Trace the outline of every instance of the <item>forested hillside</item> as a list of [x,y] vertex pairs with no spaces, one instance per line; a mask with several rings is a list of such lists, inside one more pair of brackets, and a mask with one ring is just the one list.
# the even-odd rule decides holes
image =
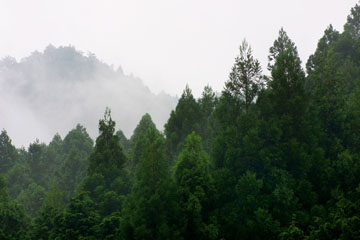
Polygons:
[[[0,92],[2,103],[0,107],[1,117],[0,126],[20,139],[13,139],[17,146],[25,145],[37,138],[49,142],[54,134],[58,132],[63,136],[78,123],[86,126],[91,137],[96,137],[98,132],[97,127],[98,120],[103,114],[105,107],[109,105],[113,110],[113,116],[121,125],[122,129],[126,135],[130,136],[141,116],[147,112],[152,115],[155,123],[162,127],[171,111],[176,105],[177,99],[162,92],[156,95],[149,90],[140,79],[124,73],[121,67],[115,68],[99,60],[93,53],[83,53],[70,46],[57,48],[50,45],[42,52],[35,51],[29,56],[18,61],[10,57],[6,57],[0,61]],[[28,131],[25,131],[17,127],[19,124]],[[24,116],[19,119],[19,115]]]
[[[98,123],[99,135],[93,142],[84,126],[78,125],[63,138],[56,134],[48,145],[35,140],[26,148],[15,149],[5,129],[0,136],[0,239],[247,239],[360,239],[360,6],[356,5],[352,10],[341,33],[330,25],[318,43],[316,51],[309,58],[304,71],[295,44],[282,28],[269,51],[268,76],[264,76],[259,62],[253,55],[250,45],[245,41],[240,45],[240,50],[221,95],[215,94],[210,86],[206,86],[201,97],[196,100],[190,88],[186,87],[162,132],[158,130],[149,113],[143,116],[128,140],[121,130],[122,122],[116,125],[109,107]],[[84,78],[78,81],[87,81],[89,69],[82,69]],[[66,119],[66,111],[61,117]],[[60,74],[73,74],[65,71]]]

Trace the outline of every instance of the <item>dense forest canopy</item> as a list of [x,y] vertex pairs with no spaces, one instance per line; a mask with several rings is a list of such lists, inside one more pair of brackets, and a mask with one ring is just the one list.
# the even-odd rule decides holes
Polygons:
[[[318,43],[316,51],[309,58],[304,72],[296,46],[284,29],[280,29],[278,36],[269,52],[269,75],[265,75],[249,44],[245,40],[240,46],[239,53],[221,94],[216,94],[210,86],[205,86],[201,97],[196,99],[187,85],[164,127],[164,131],[159,131],[150,114],[144,114],[129,139],[117,127],[109,107],[98,124],[99,134],[95,141],[89,135],[86,128],[79,124],[63,138],[57,133],[48,145],[36,140],[26,148],[15,148],[5,128],[0,135],[0,239],[224,239],[360,239],[360,6],[356,5],[351,11],[342,32],[337,31],[330,25]],[[69,71],[67,64],[72,64],[65,57],[61,63],[53,63],[57,70],[56,76],[83,76],[77,82],[91,81],[94,69],[87,63],[77,64],[77,73]],[[30,61],[11,63],[8,58],[2,65],[11,64],[7,71],[20,75]],[[55,49],[50,47],[42,54],[35,54],[31,57],[43,61],[48,51],[77,53],[70,49]],[[15,89],[36,88],[24,79]],[[108,66],[96,62],[101,71],[116,75],[120,73],[108,71]],[[91,56],[76,55],[79,61],[93,61]],[[12,85],[7,81],[4,85],[8,90]]]

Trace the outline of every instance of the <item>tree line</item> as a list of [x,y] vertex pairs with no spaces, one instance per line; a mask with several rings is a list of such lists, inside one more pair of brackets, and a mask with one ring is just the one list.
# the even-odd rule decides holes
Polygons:
[[99,123],[99,135],[94,144],[83,126],[78,125],[62,139],[57,133],[48,145],[35,141],[27,149],[14,147],[5,129],[0,134],[0,239],[234,239],[360,239],[360,78],[360,6],[356,5],[352,10],[341,33],[329,26],[318,43],[316,51],[309,58],[304,72],[295,44],[282,28],[269,53],[268,76],[263,75],[259,61],[253,56],[251,47],[245,40],[242,44],[228,79],[221,94],[217,94],[207,85],[200,98],[196,99],[187,85],[161,133],[157,128],[148,113],[143,116],[129,140],[120,130],[115,131],[115,123],[108,108]]

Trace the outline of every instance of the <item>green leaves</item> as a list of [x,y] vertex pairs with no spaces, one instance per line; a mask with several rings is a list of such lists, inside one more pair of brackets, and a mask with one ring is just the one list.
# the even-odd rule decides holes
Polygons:
[[16,150],[14,146],[12,145],[11,140],[7,134],[6,130],[2,130],[0,136],[0,174],[4,174],[5,173],[14,165],[16,160],[17,160],[18,155]]
[[118,136],[114,134],[115,132],[115,122],[112,120],[109,109],[106,109],[105,114],[103,119],[99,121],[99,129],[100,135],[96,140],[96,144],[94,150],[91,154],[89,158],[89,166],[88,171],[89,175],[96,173],[102,174],[105,178],[107,186],[109,186],[113,180],[114,180],[124,167],[126,161],[126,157],[122,151],[119,141]]
[[351,14],[348,16],[347,21],[347,22],[344,26],[344,30],[350,32],[353,37],[357,39],[360,39],[360,28],[359,24],[360,20],[360,7],[357,3],[351,10]]
[[135,154],[139,157],[136,169],[135,183],[132,192],[128,197],[124,210],[124,217],[127,224],[122,225],[123,232],[133,234],[135,239],[162,239],[167,238],[171,239],[176,233],[175,229],[169,224],[173,210],[174,199],[170,191],[172,182],[170,176],[169,164],[168,159],[165,154],[165,143],[163,137],[152,122],[149,115],[145,115],[140,122],[135,131],[134,138]]
[[[186,138],[185,147],[179,156],[178,163],[176,167],[175,178],[179,201],[179,205],[181,209],[182,219],[180,226],[182,230],[182,236],[186,239],[193,237],[197,239],[206,239],[206,233],[211,224],[207,216],[208,211],[210,211],[211,200],[211,196],[214,190],[213,181],[209,171],[209,165],[206,153],[202,150],[201,143],[201,138],[193,132]],[[217,232],[214,228],[211,232],[215,233]]]
[[6,240],[25,239],[29,239],[28,228],[29,230],[28,220],[29,220],[26,216],[22,207],[22,206],[15,202],[8,203],[0,203],[0,238]]
[[165,128],[164,133],[165,133],[167,145],[169,153],[175,156],[179,153],[183,146],[184,141],[187,135],[191,133],[192,131],[199,132],[200,126],[199,119],[201,119],[200,105],[196,101],[189,87],[187,85],[181,96],[175,110],[171,112],[170,117],[164,128]]
[[8,201],[8,195],[6,183],[4,178],[1,174],[0,176],[0,203],[3,203]]
[[130,155],[131,159],[130,168],[133,171],[135,171],[137,165],[140,161],[145,151],[149,151],[149,149],[145,149],[148,145],[147,138],[150,133],[156,134],[154,133],[158,131],[157,130],[156,127],[152,120],[150,115],[149,114],[145,114],[141,119],[139,123],[135,129],[133,134],[130,140],[131,148]]
[[[196,99],[187,85],[165,127],[164,134],[158,131],[149,114],[142,117],[129,141],[120,130],[115,134],[115,124],[108,108],[99,123],[99,134],[95,146],[83,126],[77,125],[63,140],[57,133],[49,145],[35,141],[27,149],[15,149],[5,130],[0,134],[0,172],[4,177],[0,176],[0,239],[137,239],[360,239],[360,189],[358,177],[360,173],[360,62],[359,18],[360,6],[356,5],[348,19],[343,34],[328,26],[307,64],[308,77],[303,71],[295,44],[282,28],[270,51],[268,66],[272,76],[262,76],[259,62],[253,57],[251,47],[244,41],[221,96],[217,96],[210,86],[206,86],[200,98]],[[11,200],[16,198],[23,206]],[[31,222],[25,212],[34,218]]]
[[247,111],[249,105],[253,102],[257,95],[261,90],[264,86],[264,82],[263,78],[261,74],[261,69],[259,61],[255,59],[252,55],[252,49],[244,39],[240,47],[240,52],[239,56],[235,58],[235,63],[230,74],[229,79],[225,84],[225,91],[241,102],[243,102]]

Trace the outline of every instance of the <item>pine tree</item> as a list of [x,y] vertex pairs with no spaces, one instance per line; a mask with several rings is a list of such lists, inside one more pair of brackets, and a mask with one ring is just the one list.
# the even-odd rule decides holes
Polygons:
[[102,216],[107,216],[114,212],[120,211],[124,199],[124,195],[128,194],[130,190],[130,182],[128,172],[124,169],[126,161],[126,157],[122,151],[118,137],[115,133],[115,123],[112,119],[110,113],[110,109],[107,108],[103,119],[99,121],[99,128],[100,134],[96,140],[96,144],[89,158],[88,176],[84,180],[80,189],[80,191],[86,192],[95,203],[97,209]]
[[200,128],[201,123],[199,121],[201,117],[200,107],[193,95],[191,90],[187,85],[181,96],[176,107],[176,109],[171,112],[170,117],[168,121],[165,125],[165,129],[164,131],[166,138],[166,142],[169,154],[173,156],[177,156],[180,151],[183,147],[184,141],[187,135],[194,131],[198,133]]
[[[128,199],[125,210],[125,220],[126,224],[122,226],[124,234],[131,232],[135,239],[172,239],[178,234],[171,224],[171,218],[176,218],[172,210],[175,203],[175,199],[171,193],[171,183],[169,165],[165,152],[164,137],[155,129],[151,127],[143,137],[144,139],[142,150],[140,154],[140,160],[137,166],[136,173],[136,181],[132,192]],[[129,236],[124,238],[131,238]]]
[[7,134],[6,130],[2,130],[0,136],[0,174],[4,174],[5,173],[15,164],[17,157],[17,152],[14,146],[12,145],[11,140]]
[[353,37],[357,39],[360,39],[360,28],[359,24],[360,20],[360,7],[357,3],[351,10],[351,14],[347,17],[347,22],[344,27],[344,30],[350,32]]
[[301,67],[301,61],[298,55],[297,48],[287,35],[285,31],[282,28],[279,32],[279,36],[277,40],[275,40],[274,45],[270,48],[269,63],[269,68],[271,71],[271,78],[269,82],[269,86],[272,91],[271,99],[274,105],[274,111],[281,115],[288,115],[292,118],[291,120],[295,122],[303,118],[306,105],[305,91],[304,87],[305,79],[305,74]]
[[201,97],[198,101],[198,103],[200,107],[201,114],[200,127],[199,135],[201,136],[204,150],[208,153],[210,153],[214,138],[215,132],[215,130],[217,126],[216,120],[214,114],[216,106],[218,102],[218,98],[212,88],[208,85],[206,86],[205,86]]
[[182,216],[180,226],[179,225],[183,239],[216,239],[218,234],[217,227],[209,220],[209,215],[213,191],[213,185],[212,178],[209,171],[209,165],[206,153],[202,150],[201,143],[201,138],[193,132],[186,139],[185,147],[179,156],[178,162],[176,167],[175,178],[177,189],[179,205],[182,210]]
[[255,59],[252,54],[252,50],[248,43],[244,40],[239,48],[240,52],[239,56],[235,58],[235,63],[230,74],[229,79],[225,84],[225,91],[235,98],[242,102],[244,106],[246,111],[249,107],[256,97],[258,93],[264,86],[264,82],[263,78],[261,74],[261,67],[259,61]]
[[107,108],[104,115],[104,119],[99,121],[99,130],[100,134],[96,140],[96,144],[94,149],[89,158],[89,163],[88,174],[92,175],[96,173],[100,174],[104,176],[108,187],[114,179],[118,176],[123,169],[126,161],[126,158],[121,148],[118,137],[114,134],[115,132],[115,123],[111,117],[111,111]]
[[145,114],[141,119],[139,123],[135,129],[133,134],[130,140],[131,148],[130,156],[131,158],[131,164],[130,168],[133,172],[136,168],[136,167],[140,160],[146,144],[146,138],[145,136],[150,132],[156,130],[156,127],[152,120],[150,115],[149,114]]
[[5,202],[9,201],[8,200],[8,195],[6,183],[4,178],[0,173],[0,203]]

